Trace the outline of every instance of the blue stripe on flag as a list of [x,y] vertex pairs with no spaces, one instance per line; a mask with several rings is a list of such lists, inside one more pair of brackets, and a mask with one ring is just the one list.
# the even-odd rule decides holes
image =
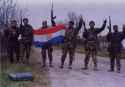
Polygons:
[[38,42],[40,41],[36,42],[38,41],[34,42],[34,43],[36,47],[44,48],[46,45],[46,44],[53,45],[57,45],[64,42],[64,36],[60,36],[56,37],[52,39],[47,42]]

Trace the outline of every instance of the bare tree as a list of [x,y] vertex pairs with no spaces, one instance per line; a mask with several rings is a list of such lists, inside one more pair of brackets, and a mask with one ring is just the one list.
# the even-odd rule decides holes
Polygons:
[[70,21],[74,21],[74,23],[77,19],[77,16],[75,12],[69,12],[68,15],[68,17]]
[[16,2],[13,1],[15,0],[0,0],[0,24],[8,24],[8,21],[11,19],[16,19],[19,23],[21,16],[22,18],[23,11],[24,10],[20,8]]
[[20,24],[22,20],[22,16],[23,17],[26,15],[23,13],[26,13],[25,9],[21,9],[21,6],[20,8],[17,2],[14,1],[16,0],[0,0],[0,54],[5,53],[7,53],[6,47],[7,47],[6,37],[4,35],[4,30],[8,28],[9,24],[9,21],[12,19],[14,19]]
[[77,26],[81,15],[78,15],[74,12],[69,12],[68,14],[68,18],[69,20],[74,22],[75,24],[75,26]]

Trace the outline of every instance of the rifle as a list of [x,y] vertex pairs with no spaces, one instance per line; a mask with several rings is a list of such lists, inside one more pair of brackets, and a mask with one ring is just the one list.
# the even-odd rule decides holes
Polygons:
[[23,20],[22,13],[22,9],[20,12],[20,28],[22,28],[23,24]]
[[109,15],[109,27],[108,27],[110,34],[112,30],[111,20],[111,17]]
[[85,33],[87,30],[85,21],[83,19],[83,23],[82,21],[84,28]]
[[20,18],[21,22],[20,26],[23,26],[23,20],[21,16],[21,20]]
[[52,3],[51,12],[51,18],[52,26],[55,26],[56,24],[54,20],[56,19],[56,16],[54,16],[53,4],[53,0],[50,2]]
[[21,40],[22,38],[22,34],[23,30],[22,32],[23,23],[22,12],[21,14],[20,17],[21,15],[20,20],[20,27],[18,40]]

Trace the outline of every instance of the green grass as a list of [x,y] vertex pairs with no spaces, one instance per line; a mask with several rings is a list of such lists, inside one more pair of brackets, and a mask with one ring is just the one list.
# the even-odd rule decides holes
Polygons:
[[[48,71],[43,71],[45,70],[41,71],[38,69],[37,68],[33,69],[32,66],[23,65],[15,64],[6,64],[8,65],[3,65],[1,70],[0,73],[0,87],[42,87],[40,86],[45,87],[50,87],[50,81],[48,76],[48,72],[47,74]],[[8,74],[11,73],[15,73],[17,72],[32,72],[34,77],[34,80],[32,81],[13,81],[8,78]]]
[[[44,71],[43,69],[41,72],[39,68],[37,68],[33,67],[35,66],[29,65],[31,66],[19,64],[3,64],[2,67],[2,69],[0,69],[0,87],[50,87],[50,81],[48,75],[48,71]],[[11,73],[15,73],[17,72],[32,72],[34,77],[34,80],[32,81],[13,81],[8,78],[8,74]]]
[[24,82],[18,81],[18,82],[10,80],[8,77],[9,72],[10,73],[23,72],[31,72],[32,71],[31,67],[25,66],[26,65],[12,64],[5,64],[7,65],[3,64],[2,67],[1,71],[0,72],[0,81],[1,83],[0,87],[27,87],[25,86],[26,82],[22,81]]

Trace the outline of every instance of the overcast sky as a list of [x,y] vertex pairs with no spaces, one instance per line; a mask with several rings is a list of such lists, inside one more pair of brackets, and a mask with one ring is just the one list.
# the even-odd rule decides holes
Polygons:
[[[78,3],[83,4],[94,3],[98,4],[96,3],[125,3],[125,0],[53,0],[55,3]],[[19,2],[25,4],[27,2],[31,4],[35,4],[46,3],[50,2],[51,0],[18,0]]]
[[[108,16],[111,16],[113,25],[114,24],[118,24],[121,27],[122,24],[125,24],[125,0],[53,0],[54,2],[54,14],[57,16],[57,20],[55,21],[63,21],[67,20],[67,14],[72,11],[78,14],[82,14],[87,23],[87,25],[90,20],[94,20],[96,22],[96,26],[101,26],[103,20],[106,18],[108,19]],[[34,28],[40,28],[43,20],[48,20],[46,21],[50,22],[50,12],[51,6],[50,4],[51,0],[14,0],[17,1],[22,8],[27,8],[25,17],[26,16],[30,19],[30,23],[32,24]]]

